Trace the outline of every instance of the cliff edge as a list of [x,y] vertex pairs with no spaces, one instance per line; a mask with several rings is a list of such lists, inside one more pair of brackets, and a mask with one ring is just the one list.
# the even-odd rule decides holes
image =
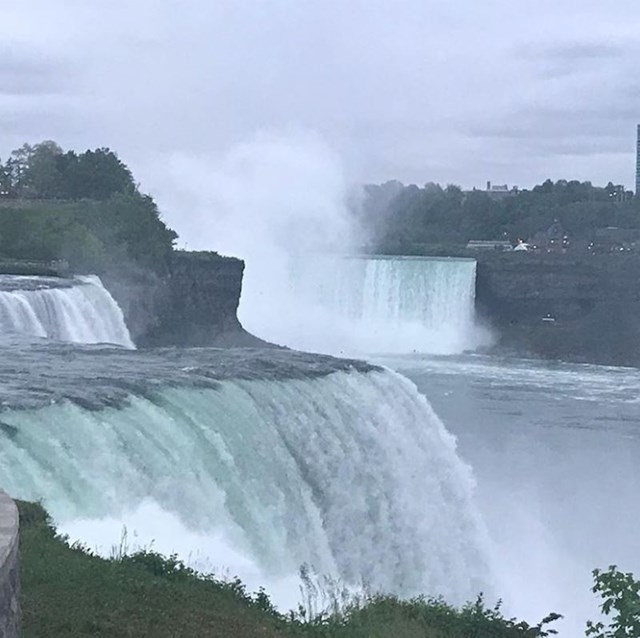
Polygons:
[[205,346],[222,347],[266,347],[271,345],[246,332],[236,316],[241,293],[244,261],[234,258],[221,256],[215,253],[175,251],[165,273],[159,274],[147,270],[132,268],[111,270],[101,275],[103,282],[123,311],[132,338],[138,347],[170,346],[193,347]]
[[640,366],[640,256],[628,253],[601,255],[533,254],[519,253],[478,254],[476,300],[479,317],[495,328],[498,338],[497,350],[519,355],[612,365]]

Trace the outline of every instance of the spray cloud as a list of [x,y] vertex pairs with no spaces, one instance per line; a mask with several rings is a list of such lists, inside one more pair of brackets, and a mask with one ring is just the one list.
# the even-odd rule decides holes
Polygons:
[[[284,134],[260,134],[252,141],[238,145],[222,157],[174,155],[167,164],[168,173],[158,190],[163,208],[174,212],[171,221],[189,249],[211,249],[245,259],[246,269],[238,317],[246,328],[261,338],[300,349],[343,355],[360,355],[375,352],[431,352],[447,354],[474,347],[484,336],[474,326],[474,297],[475,263],[410,262],[402,259],[383,260],[345,259],[345,255],[354,255],[367,240],[353,213],[354,191],[349,189],[340,158],[313,132],[295,131]],[[187,210],[188,216],[177,218],[175,211]]]

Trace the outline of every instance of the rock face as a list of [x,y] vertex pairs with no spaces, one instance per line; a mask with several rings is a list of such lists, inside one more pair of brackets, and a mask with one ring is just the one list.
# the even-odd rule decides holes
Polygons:
[[[640,366],[640,256],[630,254],[594,255],[587,253],[578,256],[524,253],[490,253],[477,254],[476,306],[479,317],[493,328],[498,338],[496,348],[498,352],[571,361]],[[177,252],[165,274],[161,276],[150,272],[126,269],[101,275],[103,281],[122,309],[134,342],[140,347],[173,346],[263,347],[270,345],[245,332],[237,318],[244,267],[242,260],[205,253]]]
[[528,355],[567,360],[615,365],[640,365],[640,256],[627,254],[595,255],[587,253],[578,256],[523,253],[478,254],[476,301],[479,316],[495,328],[499,339],[497,350],[515,352],[523,357]]
[[245,331],[236,317],[241,292],[244,263],[238,259],[218,256],[214,253],[193,253],[180,251],[175,253],[166,273],[161,276],[148,271],[124,270],[102,274],[102,280],[122,309],[132,338],[138,347],[165,346],[184,346],[254,347],[268,345]]

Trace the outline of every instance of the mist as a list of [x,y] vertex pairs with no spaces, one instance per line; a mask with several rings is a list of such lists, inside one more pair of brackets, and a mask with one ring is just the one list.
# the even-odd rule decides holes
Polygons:
[[316,132],[300,130],[263,133],[219,156],[174,154],[164,164],[156,190],[162,209],[167,212],[167,221],[180,232],[179,246],[192,250],[212,250],[243,259],[246,265],[238,316],[245,328],[259,337],[275,343],[309,351],[355,356],[375,352],[428,352],[440,354],[458,353],[490,341],[487,331],[475,326],[473,305],[476,266],[469,262],[452,263],[357,259],[370,239],[362,215],[356,214],[363,193],[349,181],[343,160]]
[[218,157],[177,154],[172,156],[158,196],[167,214],[168,221],[180,230],[180,245],[191,250],[215,250],[224,255],[241,257],[245,262],[245,273],[238,317],[245,327],[259,336],[285,345],[297,345],[296,336],[309,316],[296,300],[290,277],[304,258],[315,255],[347,254],[355,251],[362,236],[347,205],[349,193],[341,162],[337,154],[314,133],[298,131],[285,133],[264,133]]

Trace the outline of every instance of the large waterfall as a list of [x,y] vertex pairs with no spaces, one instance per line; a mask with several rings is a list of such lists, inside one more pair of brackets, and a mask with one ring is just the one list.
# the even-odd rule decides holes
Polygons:
[[[156,521],[145,540],[164,551],[208,552],[209,565],[223,567],[237,555],[258,568],[264,586],[296,573],[302,563],[312,564],[319,573],[339,575],[346,583],[405,594],[427,592],[461,601],[487,589],[482,527],[473,505],[471,472],[456,455],[455,441],[411,382],[391,371],[285,352],[271,353],[262,363],[250,354],[203,351],[176,353],[167,371],[161,384],[157,354],[104,351],[83,356],[103,358],[102,376],[90,383],[110,383],[131,393],[116,400],[112,389],[100,386],[90,402],[91,384],[79,389],[70,380],[82,370],[66,369],[63,374],[40,379],[40,387],[50,387],[51,397],[33,396],[43,407],[4,409],[0,431],[0,485],[14,496],[42,500],[69,534],[82,528],[81,537],[91,543],[90,521],[128,521],[138,533],[136,522]],[[4,406],[29,399],[17,389],[3,399]],[[94,365],[79,356],[71,366]],[[195,357],[219,357],[206,365]],[[148,385],[153,369],[157,385]],[[236,562],[231,568],[246,576]],[[195,546],[183,547],[186,538]]]
[[246,287],[241,306],[245,325],[261,336],[290,346],[332,353],[420,352],[442,354],[458,353],[478,346],[486,337],[475,323],[475,288],[476,262],[472,259],[409,257],[310,257],[294,259],[288,267],[287,285],[278,291],[268,290],[261,280],[253,281],[254,274],[248,269]]
[[62,279],[47,277],[32,277],[0,275],[0,334],[15,333],[64,341],[84,343],[112,343],[131,348],[133,344],[120,309],[97,276],[80,276],[73,279]]

